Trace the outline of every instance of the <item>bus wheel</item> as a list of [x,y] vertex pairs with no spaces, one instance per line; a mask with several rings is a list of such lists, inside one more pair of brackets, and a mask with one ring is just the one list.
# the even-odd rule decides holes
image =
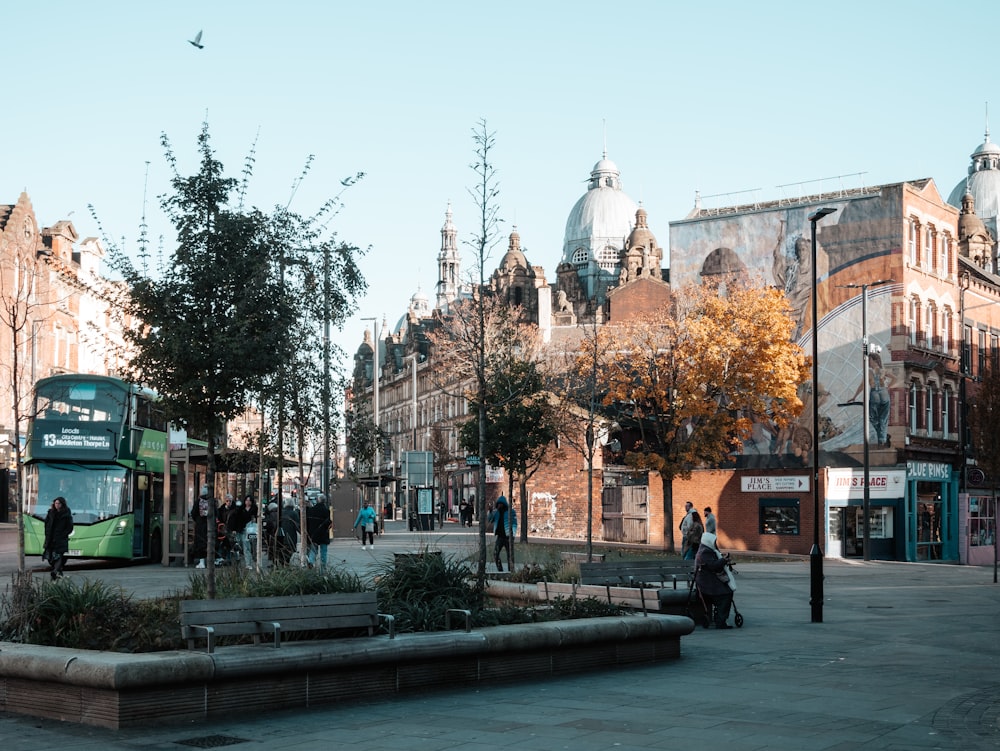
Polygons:
[[150,547],[150,558],[151,562],[158,563],[162,563],[162,541],[160,538],[159,530],[157,530],[152,537]]

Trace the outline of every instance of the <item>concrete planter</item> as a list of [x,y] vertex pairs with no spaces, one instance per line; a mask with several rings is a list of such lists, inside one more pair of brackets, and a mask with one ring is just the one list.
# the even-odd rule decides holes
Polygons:
[[260,713],[273,710],[325,706],[337,701],[369,700],[418,691],[556,676],[581,671],[657,662],[680,657],[680,638],[695,629],[689,618],[665,615],[639,615],[512,625],[473,630],[409,634],[286,643],[279,648],[247,646],[221,647],[213,654],[189,651],[136,654],[100,652],[0,642],[0,711],[114,728],[195,720],[231,715],[234,711]]

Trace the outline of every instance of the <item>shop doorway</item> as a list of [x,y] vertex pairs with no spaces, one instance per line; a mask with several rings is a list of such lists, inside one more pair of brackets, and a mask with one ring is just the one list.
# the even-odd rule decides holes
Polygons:
[[917,519],[917,560],[942,560],[942,539],[941,532],[942,510],[942,502],[940,494],[927,495],[919,494],[918,498]]
[[[829,538],[827,555],[831,557],[852,558],[864,558],[864,521],[863,507],[858,504],[839,507],[831,507],[829,521]],[[896,560],[895,541],[894,507],[886,505],[871,505],[869,534],[871,547],[869,558],[875,560]]]

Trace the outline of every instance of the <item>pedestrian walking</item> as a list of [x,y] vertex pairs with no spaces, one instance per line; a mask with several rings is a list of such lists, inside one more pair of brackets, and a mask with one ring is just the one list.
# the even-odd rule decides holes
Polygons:
[[309,568],[313,568],[318,554],[320,570],[325,570],[327,566],[328,548],[330,541],[330,532],[332,524],[329,508],[326,504],[323,496],[319,496],[316,502],[311,505],[306,511],[307,531],[310,543],[307,561]]
[[491,513],[495,539],[494,551],[495,561],[498,571],[503,572],[503,567],[500,552],[506,548],[508,566],[510,566],[511,556],[510,537],[516,534],[517,524],[516,515],[509,505],[505,496],[501,495]]
[[51,565],[51,578],[55,580],[62,575],[69,549],[69,538],[74,528],[72,513],[64,497],[58,496],[53,501],[47,513],[44,525],[45,533],[43,556]]
[[361,540],[363,549],[367,547],[366,541],[374,548],[374,535],[376,520],[376,514],[372,506],[370,501],[366,501],[364,506],[359,512],[353,526],[354,530],[361,526]]

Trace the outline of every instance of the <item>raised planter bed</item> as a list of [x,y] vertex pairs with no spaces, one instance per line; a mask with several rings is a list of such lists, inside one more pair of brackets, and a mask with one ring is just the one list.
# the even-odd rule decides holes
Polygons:
[[0,642],[0,711],[114,728],[232,716],[233,712],[261,713],[274,710],[330,705],[332,701],[369,700],[435,689],[550,677],[589,670],[659,662],[680,657],[680,638],[694,630],[694,621],[683,616],[651,615],[557,621],[486,628],[480,630],[398,634],[395,639],[381,636],[287,643],[279,650],[250,645],[221,647],[213,653],[181,651],[141,654],[100,652]]

